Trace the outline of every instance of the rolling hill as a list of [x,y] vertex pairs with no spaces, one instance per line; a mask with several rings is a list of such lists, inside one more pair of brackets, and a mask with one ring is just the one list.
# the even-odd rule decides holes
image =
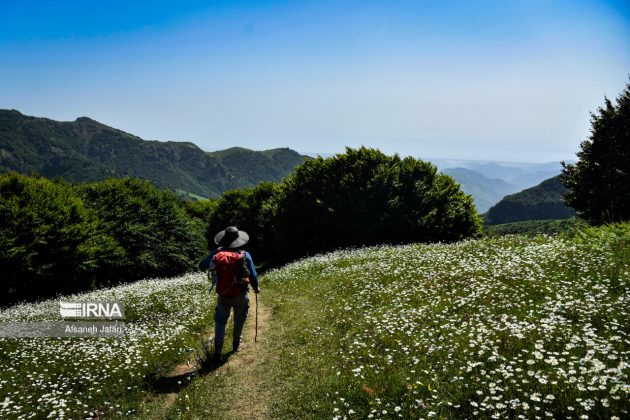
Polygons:
[[48,178],[60,177],[73,182],[95,181],[110,177],[121,177],[130,176],[148,180],[163,188],[168,188],[183,194],[206,197],[216,196],[230,189],[253,186],[262,181],[278,181],[290,173],[296,165],[301,164],[307,157],[287,148],[259,151],[254,151],[237,147],[215,152],[205,152],[191,142],[149,141],[103,124],[86,117],[81,117],[71,122],[61,122],[48,119],[26,116],[15,110],[0,110],[0,172],[13,170],[28,174],[38,173]]
[[512,194],[535,186],[545,180],[560,174],[562,169],[561,162],[533,163],[498,161],[487,161],[429,158],[428,160],[437,165],[442,172],[451,176],[459,183],[464,191],[473,196],[477,209],[481,213],[486,212],[508,194]]
[[561,162],[533,163],[497,161],[487,161],[465,160],[434,158],[429,160],[434,163],[443,171],[448,169],[457,168],[462,168],[479,173],[490,179],[500,179],[516,187],[515,192],[532,187],[545,180],[560,174],[562,170]]
[[491,206],[495,204],[508,194],[513,193],[519,190],[518,186],[509,183],[501,179],[487,177],[481,173],[465,168],[458,167],[445,169],[442,172],[454,178],[461,186],[464,192],[473,196],[478,213],[485,213]]
[[538,185],[515,194],[509,195],[488,210],[485,216],[486,224],[491,225],[515,222],[525,220],[565,219],[574,216],[574,211],[565,205],[562,199],[562,196],[566,190],[560,181],[560,177],[557,176],[544,181]]

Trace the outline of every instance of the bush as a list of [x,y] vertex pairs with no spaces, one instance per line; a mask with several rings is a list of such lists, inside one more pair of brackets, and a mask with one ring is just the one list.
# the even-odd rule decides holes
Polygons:
[[185,211],[173,193],[160,190],[149,182],[130,178],[125,179],[110,179],[100,182],[81,185],[77,188],[87,206],[95,211],[107,227],[109,234],[125,249],[122,258],[110,267],[106,277],[116,280],[133,280],[148,277],[159,277],[176,275],[192,269],[204,252],[203,227],[202,222],[190,220]]
[[255,188],[230,191],[222,196],[209,222],[206,237],[212,247],[215,233],[228,226],[234,225],[250,234],[251,241],[247,246],[257,260],[275,265],[308,255],[345,247],[352,247],[385,243],[455,241],[480,233],[481,225],[471,197],[463,193],[453,179],[446,175],[438,174],[436,168],[428,163],[413,159],[386,155],[375,149],[351,149],[330,159],[313,159],[296,168],[295,173],[279,184],[262,184]]
[[415,242],[454,241],[480,233],[481,225],[471,197],[463,193],[451,177],[437,173],[437,169],[431,164],[408,157],[401,159],[398,155],[388,156],[377,150],[363,147],[359,149],[346,149],[346,153],[327,159],[320,158],[308,161],[296,168],[296,172],[286,179],[275,219],[278,251],[283,261],[344,247],[352,247],[385,243],[391,244]]
[[546,234],[553,235],[562,233],[569,234],[575,231],[585,224],[585,222],[575,218],[567,219],[532,220],[528,220],[484,226],[484,235],[492,237],[515,234],[532,236],[540,234]]
[[0,269],[3,292],[0,303],[6,305],[17,301],[51,296],[56,294],[84,290],[94,287],[98,282],[96,274],[103,265],[119,258],[122,252],[113,239],[106,234],[105,228],[93,210],[86,209],[83,202],[73,192],[69,185],[37,177],[30,177],[14,173],[0,175]]
[[222,195],[218,202],[214,211],[210,216],[206,232],[206,238],[210,247],[214,247],[214,235],[228,226],[236,226],[250,235],[250,242],[245,246],[255,257],[258,265],[274,258],[273,217],[279,194],[282,188],[280,184],[268,183],[261,183],[257,187],[229,191]]
[[197,200],[186,200],[182,202],[182,205],[189,217],[201,221],[205,226],[208,222],[213,213],[216,209],[218,204],[218,199],[201,199]]

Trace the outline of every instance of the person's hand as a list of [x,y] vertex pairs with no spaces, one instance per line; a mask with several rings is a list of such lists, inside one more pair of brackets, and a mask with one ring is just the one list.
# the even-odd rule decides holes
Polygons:
[[256,289],[253,291],[257,294],[261,293],[260,292],[260,289]]

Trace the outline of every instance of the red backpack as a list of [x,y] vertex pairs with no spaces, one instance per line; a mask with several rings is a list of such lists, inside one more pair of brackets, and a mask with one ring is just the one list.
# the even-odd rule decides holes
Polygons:
[[245,251],[220,250],[214,255],[213,260],[218,279],[216,289],[218,294],[225,297],[234,297],[239,296],[246,289],[249,282],[249,271],[245,257]]

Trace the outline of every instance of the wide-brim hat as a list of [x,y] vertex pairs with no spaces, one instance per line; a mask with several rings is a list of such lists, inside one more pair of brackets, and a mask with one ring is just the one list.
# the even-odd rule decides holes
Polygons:
[[239,231],[235,226],[230,226],[224,230],[217,233],[214,238],[214,242],[218,245],[224,248],[237,248],[242,246],[249,241],[249,235],[243,231]]

